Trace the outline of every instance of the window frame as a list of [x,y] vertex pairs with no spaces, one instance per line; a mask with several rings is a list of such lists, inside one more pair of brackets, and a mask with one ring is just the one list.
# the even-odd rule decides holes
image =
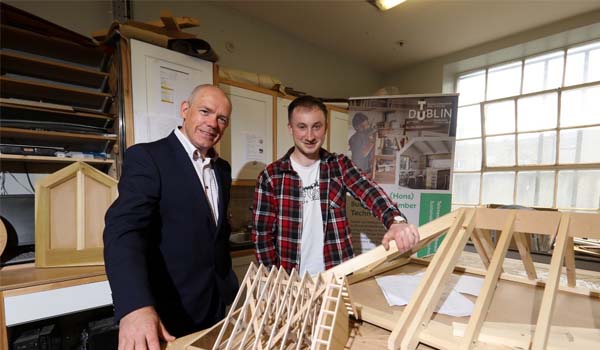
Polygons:
[[[512,172],[514,177],[512,204],[517,204],[519,172],[546,171],[552,171],[554,175],[554,183],[552,208],[571,211],[594,212],[600,212],[600,203],[594,208],[558,207],[558,182],[560,172],[566,170],[600,170],[600,162],[590,163],[560,163],[560,137],[561,131],[576,129],[585,129],[600,127],[600,120],[596,123],[572,126],[561,126],[561,105],[563,92],[591,87],[600,87],[600,80],[586,82],[573,85],[565,86],[567,71],[567,65],[568,51],[574,48],[581,47],[600,42],[599,40],[595,39],[575,44],[553,49],[522,57],[503,61],[486,66],[458,72],[454,76],[454,91],[458,92],[460,79],[483,71],[484,77],[483,101],[465,104],[459,104],[459,108],[474,106],[479,106],[480,120],[480,136],[456,138],[456,141],[481,140],[481,165],[479,170],[457,170],[454,162],[453,167],[452,186],[456,174],[479,174],[479,188],[477,204],[455,202],[453,196],[452,203],[453,208],[462,207],[471,207],[488,204],[482,202],[484,194],[484,174],[506,172]],[[530,59],[548,55],[562,51],[563,60],[562,77],[560,87],[531,92],[523,93],[526,61]],[[557,94],[556,127],[523,131],[519,131],[518,124],[519,118],[518,105],[519,99],[547,94]],[[537,134],[546,132],[555,132],[555,151],[553,164],[533,164],[519,165],[519,136],[526,134]],[[490,100],[487,99],[488,93],[488,77],[490,71],[498,67],[510,65],[520,63],[521,69],[519,94]],[[513,101],[514,107],[515,128],[513,132],[506,132],[497,134],[487,135],[485,124],[485,105],[503,101]],[[488,166],[486,145],[488,137],[507,136],[514,136],[514,165],[508,166]]]

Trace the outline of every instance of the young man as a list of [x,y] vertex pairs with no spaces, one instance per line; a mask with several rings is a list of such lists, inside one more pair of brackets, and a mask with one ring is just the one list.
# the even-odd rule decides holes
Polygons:
[[326,118],[327,112],[326,106],[319,100],[311,96],[303,96],[294,100],[288,107],[288,129],[294,140],[294,145],[284,157],[269,165],[259,175],[255,191],[253,208],[254,224],[252,238],[256,247],[256,255],[259,262],[267,266],[283,266],[289,272],[294,267],[302,274],[307,273],[314,275],[353,257],[351,237],[345,210],[346,191],[360,201],[363,207],[370,209],[373,215],[380,219],[388,230],[381,243],[388,249],[390,240],[395,240],[399,250],[404,251],[414,246],[419,240],[419,234],[416,227],[407,223],[405,218],[381,188],[371,180],[348,158],[341,154],[331,154],[322,148],[327,126]]
[[119,196],[107,212],[104,236],[106,271],[111,287],[116,319],[119,323],[119,350],[145,349],[159,350],[159,339],[170,340],[211,326],[224,317],[225,305],[231,303],[237,291],[237,280],[232,270],[228,243],[230,231],[227,215],[231,177],[231,168],[227,162],[219,158],[213,147],[220,139],[229,123],[231,104],[228,98],[219,88],[209,85],[202,85],[195,88],[187,101],[181,102],[180,113],[184,123],[165,138],[151,143],[136,144],[127,150],[119,185]]

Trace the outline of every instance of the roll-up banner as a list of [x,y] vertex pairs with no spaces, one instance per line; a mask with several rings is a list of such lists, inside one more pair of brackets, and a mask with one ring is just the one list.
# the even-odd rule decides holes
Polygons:
[[[452,171],[456,125],[458,94],[434,94],[428,95],[386,96],[351,98],[349,102],[349,155],[357,165],[384,189],[411,223],[421,225],[450,212],[451,202],[450,184],[452,177]],[[347,210],[354,239],[354,245],[356,253],[368,251],[380,243],[385,230],[378,221],[356,201],[352,200],[348,204]],[[441,238],[418,252],[417,256],[421,257],[434,253],[441,242]]]

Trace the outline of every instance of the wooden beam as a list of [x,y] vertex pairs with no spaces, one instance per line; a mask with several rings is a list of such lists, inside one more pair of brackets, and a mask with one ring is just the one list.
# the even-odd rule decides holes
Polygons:
[[576,287],[576,269],[575,260],[574,241],[572,236],[568,236],[566,240],[565,264],[567,275],[568,287]]
[[[400,347],[404,349],[413,349],[418,341],[418,335],[420,331],[427,323],[442,293],[441,283],[448,277],[474,226],[475,210],[461,208],[448,233],[446,238],[434,256],[420,283],[403,312],[399,321],[392,331],[388,343],[388,349],[396,349]],[[464,221],[468,225],[467,229],[463,230]]]
[[480,330],[492,300],[499,277],[502,271],[502,265],[513,235],[516,212],[512,212],[508,216],[493,256],[480,293],[478,297],[472,314],[469,321],[465,335],[460,345],[460,349],[465,350],[472,349],[477,341]]
[[550,331],[552,315],[561,273],[563,260],[566,246],[570,217],[569,213],[563,213],[558,232],[556,242],[552,256],[549,272],[548,279],[545,286],[535,332],[532,343],[532,350],[543,350],[546,348],[548,337]]
[[490,230],[484,229],[476,228],[474,232],[476,232],[477,237],[479,238],[486,255],[488,258],[489,261],[493,255],[494,249],[494,244],[491,238],[491,235]]
[[537,279],[537,276],[531,255],[529,247],[526,241],[525,234],[517,232],[514,235],[515,241],[525,269],[529,279],[533,280]]
[[[405,252],[399,252],[394,241],[391,240],[389,250],[387,250],[381,245],[370,251],[357,256],[349,260],[326,271],[326,273],[332,273],[338,278],[351,275],[355,272],[382,261],[391,260],[403,254]],[[458,213],[458,210],[447,214],[433,221],[419,227],[420,241],[408,254],[414,253],[437,237],[442,233],[448,231]],[[467,210],[475,210],[473,209],[464,209]]]
[[[478,337],[479,342],[487,345],[501,348],[520,349],[528,349],[531,343],[532,334],[534,334],[535,329],[535,325],[530,324],[506,322],[485,322]],[[600,342],[600,329],[596,328],[564,327],[553,326],[550,335],[550,340],[546,350],[587,349],[594,349]],[[452,322],[453,333],[454,337],[463,337],[467,327],[466,323]]]
[[[430,283],[421,283],[417,292],[425,289],[425,294],[416,314],[412,319],[410,324],[400,344],[401,349],[406,350],[411,349],[415,349],[419,341],[419,332],[426,327],[430,320],[431,316],[441,297],[443,290],[442,286],[444,282],[448,280],[464,247],[474,228],[476,213],[474,209],[473,211],[467,212],[465,221],[467,228],[457,233],[456,238],[452,240],[448,250],[444,252],[443,257],[440,261],[441,266],[437,270],[432,268],[434,275]],[[426,275],[431,270],[427,269]]]
[[488,268],[490,263],[490,257],[488,256],[486,251],[483,245],[477,229],[475,229],[471,237],[471,239],[477,252],[480,257],[485,268]]

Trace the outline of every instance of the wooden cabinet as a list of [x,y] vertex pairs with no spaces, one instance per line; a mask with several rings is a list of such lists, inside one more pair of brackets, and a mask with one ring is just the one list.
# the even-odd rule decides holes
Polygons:
[[331,106],[328,106],[329,110],[329,139],[328,150],[335,153],[348,154],[349,151],[348,146],[348,138],[350,122],[349,121],[349,116],[347,110]]
[[111,59],[113,48],[102,47],[88,38],[2,3],[3,21],[1,25],[0,58],[1,73],[0,82],[0,129],[2,148],[0,156],[1,170],[15,172],[51,173],[75,161],[84,161],[97,168],[116,176],[116,161],[113,155],[113,147],[118,141],[115,119],[116,69]]
[[259,172],[267,165],[274,160],[274,128],[275,124],[274,105],[276,92],[260,88],[232,82],[221,82],[220,86],[229,97],[232,103],[232,111],[230,123],[220,143],[220,153],[222,157],[230,162],[232,169],[232,178],[237,185],[254,185]]
[[284,156],[289,149],[294,145],[293,139],[289,133],[288,128],[288,108],[289,104],[293,101],[293,97],[277,97],[277,106],[276,113],[277,111],[276,129],[277,133],[276,142],[277,147],[276,154],[276,158],[278,159]]
[[[220,86],[231,99],[233,108],[230,125],[226,131],[219,145],[219,150],[222,157],[230,162],[232,170],[233,185],[254,186],[259,172],[268,164],[284,156],[289,149],[294,146],[293,139],[288,130],[288,107],[295,97],[291,96],[283,96],[276,91],[270,90],[247,84],[225,80],[220,82]],[[328,130],[322,147],[332,152],[347,154],[348,150],[348,137],[349,119],[347,110],[336,106],[327,105],[328,111]]]
[[31,265],[22,265],[0,270],[0,334],[0,350],[8,350],[9,339],[11,339],[11,327],[30,322],[110,305],[112,304],[111,291],[102,266],[50,268],[42,269],[36,268]]

